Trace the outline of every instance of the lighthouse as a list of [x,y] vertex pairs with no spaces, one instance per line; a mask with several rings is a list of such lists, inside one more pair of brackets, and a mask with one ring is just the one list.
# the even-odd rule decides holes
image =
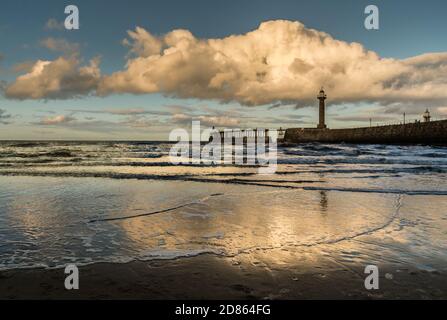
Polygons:
[[319,129],[326,129],[327,127],[325,123],[325,101],[327,97],[325,93],[323,88],[322,87],[317,97],[319,101],[319,123],[317,127]]
[[431,116],[429,111],[428,108],[427,108],[424,114],[423,113],[424,122],[430,122],[431,120]]

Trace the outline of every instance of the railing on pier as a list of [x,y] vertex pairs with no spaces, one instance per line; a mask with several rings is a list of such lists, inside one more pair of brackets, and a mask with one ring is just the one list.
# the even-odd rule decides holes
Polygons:
[[[373,117],[368,125],[357,125],[344,127],[344,128],[349,129],[361,128],[370,127],[385,127],[389,126],[402,125],[418,123],[427,123],[420,119],[417,118],[409,119],[408,118],[404,121],[394,121],[380,122],[374,121]],[[433,122],[447,120],[447,117],[439,116],[432,116],[430,122]]]
[[[227,129],[223,131],[219,131],[220,137],[222,139],[238,138],[242,139],[247,138],[265,138],[267,141],[269,138],[269,133],[272,129],[259,129],[255,128],[257,129]],[[284,138],[285,131],[281,128],[282,129],[277,130],[277,139],[280,140]]]

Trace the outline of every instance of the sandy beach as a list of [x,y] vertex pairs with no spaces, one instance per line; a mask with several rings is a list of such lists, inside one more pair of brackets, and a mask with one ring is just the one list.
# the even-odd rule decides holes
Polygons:
[[[124,264],[96,264],[80,268],[80,291],[67,291],[63,284],[65,276],[62,269],[52,270],[38,269],[0,272],[0,299],[147,299],[151,300],[174,299],[229,299],[242,300],[261,299],[270,300],[285,299],[289,300],[304,299],[447,299],[447,283],[445,273],[423,271],[415,269],[396,270],[393,266],[383,266],[379,290],[369,291],[364,288],[363,269],[340,264],[330,259],[325,259],[320,266],[312,266],[307,262],[297,265],[289,265],[286,269],[281,265],[262,265],[262,262],[245,257],[237,260],[203,255],[205,256],[168,261],[136,262]],[[332,270],[329,272],[323,271],[328,267]]]
[[[31,1],[5,0],[0,3],[0,175],[0,300],[16,306],[29,299],[36,305],[55,304],[103,304],[103,300],[143,305],[147,317],[158,309],[178,318],[189,316],[278,316],[280,310],[285,318],[304,314],[299,301],[323,300],[363,300],[363,306],[373,300],[447,300],[447,82],[446,1],[375,1],[288,0],[224,1],[194,0],[137,1],[79,0],[71,4],[53,0]],[[359,313],[342,305],[343,315],[380,314],[373,306],[362,307]],[[211,300],[245,300],[226,305],[217,313]],[[335,314],[332,308],[311,306],[311,314],[321,310]],[[85,308],[67,307],[58,316]],[[272,312],[262,309],[264,301],[271,301]],[[209,305],[189,307],[183,301]],[[120,307],[128,317],[133,308]]]
[[[42,164],[49,154],[34,156],[37,147],[48,149],[47,145],[20,149],[24,164],[8,165],[6,160],[0,172],[0,299],[340,299],[447,299],[446,215],[447,201],[445,186],[446,166],[443,148],[413,147],[408,158],[408,147],[360,146],[323,146],[315,145],[288,147],[281,150],[278,171],[271,175],[258,175],[255,168],[228,166],[171,166],[163,155],[148,159],[135,156],[151,146],[96,144],[66,145],[55,144],[49,164]],[[80,269],[80,291],[67,291],[64,287],[64,267],[73,263]],[[379,290],[365,290],[365,267],[373,264],[379,268]],[[17,147],[8,147],[7,152],[13,152]]]

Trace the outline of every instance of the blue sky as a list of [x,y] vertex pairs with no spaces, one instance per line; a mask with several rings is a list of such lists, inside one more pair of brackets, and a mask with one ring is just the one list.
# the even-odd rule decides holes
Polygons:
[[[443,1],[364,1],[360,0],[318,1],[279,0],[275,1],[254,0],[238,1],[183,0],[147,1],[134,0],[126,1],[32,1],[6,0],[1,2],[0,19],[0,78],[7,86],[25,71],[18,72],[16,66],[24,62],[32,63],[38,60],[52,61],[63,55],[42,45],[42,39],[63,39],[68,43],[77,43],[79,50],[79,58],[83,65],[95,57],[101,56],[100,70],[102,75],[108,75],[124,69],[129,59],[129,48],[121,44],[128,31],[140,26],[155,36],[161,36],[177,29],[187,29],[198,39],[219,39],[232,35],[240,35],[257,29],[262,22],[281,19],[301,22],[308,28],[325,32],[334,38],[348,43],[357,42],[384,58],[404,59],[426,53],[447,52],[446,26],[447,3]],[[89,94],[61,99],[44,98],[20,100],[3,95],[0,99],[0,106],[4,119],[0,124],[0,139],[118,139],[167,140],[170,127],[175,127],[170,120],[176,112],[193,117],[208,115],[207,119],[240,118],[239,126],[257,126],[257,119],[264,120],[258,125],[271,127],[312,126],[316,121],[315,108],[294,108],[292,102],[273,109],[274,101],[253,106],[246,106],[238,100],[223,103],[220,99],[196,97],[175,98],[176,93],[162,91],[136,95],[132,92],[114,92],[103,96]],[[328,120],[330,127],[358,126],[366,123],[365,114],[378,113],[377,122],[398,121],[401,108],[384,116],[381,99],[374,101],[365,97],[364,101],[347,98],[332,104],[328,112],[335,117]],[[61,22],[65,19],[64,9],[67,4],[76,4],[80,11],[80,30],[73,31],[45,28],[49,18]],[[363,26],[365,15],[363,11],[368,4],[376,4],[380,10],[380,30],[368,31]],[[416,117],[423,104],[415,104],[409,112]],[[434,110],[444,110],[444,103],[438,99]],[[64,116],[65,122],[48,121],[58,116]],[[424,105],[430,106],[424,95]],[[132,110],[127,115],[123,110]]]

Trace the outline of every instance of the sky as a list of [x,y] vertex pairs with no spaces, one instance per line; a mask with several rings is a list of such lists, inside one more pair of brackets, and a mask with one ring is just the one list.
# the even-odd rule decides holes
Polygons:
[[[410,120],[419,119],[427,107],[435,118],[447,117],[447,18],[447,2],[440,0],[423,1],[300,0],[247,0],[243,1],[187,0],[144,1],[140,0],[37,1],[3,0],[0,6],[0,140],[60,140],[167,140],[173,128],[188,128],[192,120],[200,120],[204,127],[213,126],[220,128],[263,128],[314,127],[317,122],[317,93],[323,85],[328,96],[327,124],[331,128],[366,126],[370,124],[401,122],[404,111]],[[65,6],[70,4],[79,7],[80,30],[64,29]],[[365,7],[374,3],[379,9],[379,30],[368,30],[364,27]]]

